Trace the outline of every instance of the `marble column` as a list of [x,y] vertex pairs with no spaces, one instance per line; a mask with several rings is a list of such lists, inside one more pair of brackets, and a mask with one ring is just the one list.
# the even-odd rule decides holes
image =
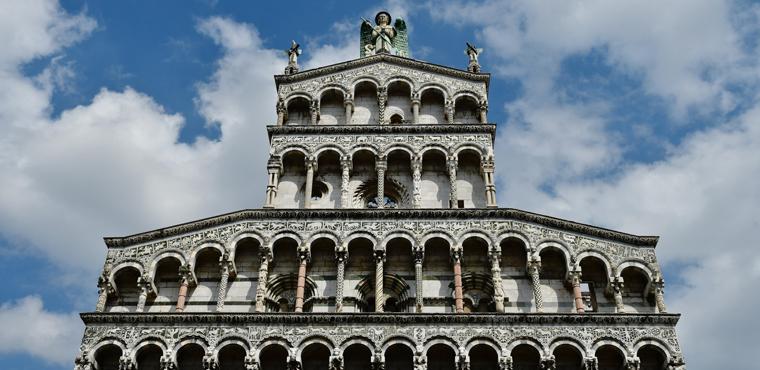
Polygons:
[[487,114],[488,109],[488,105],[487,101],[481,101],[479,104],[479,115],[480,123],[482,124],[486,124],[488,123]]
[[501,254],[496,251],[490,251],[489,257],[491,261],[491,265],[492,281],[494,288],[494,300],[496,308],[496,312],[504,312],[505,309],[504,304],[504,291],[502,279],[501,274],[500,264]]
[[454,116],[455,104],[453,100],[446,100],[444,109],[445,109],[446,122],[449,124],[453,124],[454,122]]
[[282,169],[282,165],[279,156],[270,156],[270,157],[267,163],[268,179],[264,208],[274,208],[274,203],[276,198],[279,182],[279,178]]
[[147,276],[138,277],[137,285],[139,290],[138,303],[137,302],[136,312],[144,312],[145,307],[147,300],[147,298],[152,289],[151,288],[151,282]]
[[295,312],[303,312],[305,289],[306,270],[309,258],[309,253],[308,249],[304,248],[300,248],[298,252],[299,265],[297,278],[297,282],[295,302]]
[[544,370],[555,370],[556,368],[556,359],[554,355],[553,354],[549,354],[541,359],[541,369]]
[[284,102],[282,99],[278,99],[276,107],[277,117],[277,123],[276,121],[277,126],[281,126],[284,125],[287,112],[287,110]]
[[453,266],[454,276],[454,285],[455,313],[464,313],[463,298],[462,270],[461,267],[462,250],[460,247],[456,247],[451,253]]
[[457,182],[457,168],[458,162],[456,156],[450,156],[447,160],[447,166],[450,184],[449,204],[449,208],[458,208]]
[[336,250],[337,273],[336,282],[336,299],[335,297],[336,305],[335,312],[342,312],[343,308],[344,283],[345,275],[345,267],[348,257],[347,248],[340,248]]
[[413,117],[413,124],[419,124],[419,115],[420,111],[421,101],[419,93],[414,93],[411,100]]
[[528,264],[528,272],[531,279],[531,282],[534,295],[534,299],[536,308],[536,312],[543,312],[543,301],[540,282],[539,274],[541,266],[540,258],[533,257]]
[[346,95],[344,102],[345,112],[346,121],[345,124],[350,125],[352,122],[352,116],[354,109],[354,104],[353,99],[349,96],[351,95]]
[[181,267],[179,274],[180,279],[180,283],[177,302],[176,308],[175,312],[183,312],[185,308],[188,291],[189,284],[192,277],[192,267],[186,264]]
[[98,299],[95,311],[98,312],[104,312],[106,306],[108,295],[113,292],[113,288],[109,282],[107,277],[100,279],[98,285]]
[[375,260],[375,312],[383,312],[384,294],[384,273],[385,251],[381,250],[375,250],[374,254]]
[[654,291],[655,300],[656,306],[658,313],[667,313],[667,310],[664,299],[664,281],[662,277],[658,274],[655,278],[652,284]]
[[625,366],[625,370],[639,370],[640,366],[640,360],[638,357],[634,356],[635,357],[627,357],[626,360]]
[[343,356],[342,356],[340,348],[336,347],[332,352],[329,358],[329,370],[344,370]]
[[424,250],[422,246],[420,246],[413,249],[413,254],[415,270],[415,286],[416,290],[415,294],[416,308],[415,312],[419,313],[423,313],[424,301],[423,272],[422,267],[423,269]]
[[490,208],[497,208],[494,174],[495,167],[493,157],[484,157],[481,161],[481,173],[484,180],[485,188],[486,206]]
[[598,370],[598,362],[596,358],[597,357],[585,357],[584,360],[584,366],[585,364],[584,370]]
[[618,276],[612,279],[611,284],[617,314],[618,313],[625,313],[625,307],[624,307],[622,295],[624,287],[624,282],[622,277]]
[[313,125],[317,125],[318,123],[320,111],[319,102],[320,101],[316,100],[311,103],[310,109],[311,117],[311,124]]
[[314,174],[316,170],[317,166],[317,162],[316,158],[312,157],[308,157],[305,161],[306,171],[306,181],[304,195],[304,208],[306,209],[311,208],[313,182],[314,178]]
[[217,304],[216,311],[220,312],[223,310],[227,293],[228,284],[231,270],[232,266],[232,261],[229,260],[229,255],[225,253],[220,260],[220,271],[221,277],[218,289],[217,300]]
[[255,311],[258,312],[265,312],[265,298],[267,286],[268,274],[268,269],[269,263],[271,256],[268,249],[263,249],[260,253],[260,264],[258,277],[256,294]]
[[387,102],[388,95],[387,94],[387,87],[382,86],[377,89],[378,95],[377,94],[378,102],[378,120],[377,125],[381,125],[386,123],[385,114],[385,110]]
[[385,207],[385,191],[384,187],[385,183],[385,173],[387,169],[387,162],[385,157],[378,157],[376,160],[377,182],[377,208],[381,209]]
[[413,174],[412,173],[413,185],[413,208],[421,208],[422,203],[421,184],[422,158],[421,156],[415,155],[412,159],[411,165]]
[[580,269],[575,269],[569,272],[573,293],[575,308],[577,313],[581,314],[585,312],[585,305],[583,301],[582,293],[581,288],[581,278],[582,274]]
[[341,177],[341,208],[351,208],[351,198],[349,189],[350,183],[350,172],[352,168],[352,158],[347,156],[341,159],[342,176]]

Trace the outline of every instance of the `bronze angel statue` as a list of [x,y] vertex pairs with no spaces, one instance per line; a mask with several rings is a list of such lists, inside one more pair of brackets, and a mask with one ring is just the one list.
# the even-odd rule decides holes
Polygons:
[[405,21],[398,17],[392,26],[390,13],[381,10],[375,17],[375,26],[372,25],[370,21],[363,19],[360,31],[360,57],[383,53],[393,54],[404,57],[409,57],[407,29]]

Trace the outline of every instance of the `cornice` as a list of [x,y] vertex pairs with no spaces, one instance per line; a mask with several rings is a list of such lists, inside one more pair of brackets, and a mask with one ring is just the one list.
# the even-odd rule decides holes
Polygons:
[[601,313],[575,314],[525,313],[503,314],[491,314],[487,313],[469,314],[382,313],[253,313],[81,313],[80,317],[86,325],[109,324],[292,324],[296,325],[309,324],[337,325],[348,324],[484,324],[503,325],[507,324],[572,325],[655,325],[676,326],[681,314],[605,314]]
[[347,70],[377,63],[384,62],[428,72],[474,81],[480,81],[485,82],[487,90],[490,83],[490,73],[474,73],[450,67],[389,54],[378,54],[352,60],[303,71],[294,74],[286,75],[274,75],[277,88],[281,83],[290,83],[302,81]]
[[406,124],[404,125],[308,125],[286,126],[267,126],[267,130],[270,138],[274,135],[315,134],[323,135],[336,134],[441,134],[466,133],[485,133],[493,136],[496,132],[496,124],[440,124],[430,125]]
[[475,209],[247,209],[168,227],[123,237],[105,237],[104,241],[108,247],[124,247],[180,235],[236,222],[252,220],[320,220],[324,221],[373,220],[434,219],[443,220],[463,220],[478,219],[511,220],[528,222],[565,231],[578,233],[593,237],[639,246],[655,247],[658,241],[658,236],[639,236],[553,217],[511,208],[479,208]]

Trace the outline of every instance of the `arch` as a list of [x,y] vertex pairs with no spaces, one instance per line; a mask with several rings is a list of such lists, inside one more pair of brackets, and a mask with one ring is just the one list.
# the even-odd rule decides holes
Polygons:
[[371,368],[371,362],[372,364],[374,350],[370,343],[369,345],[363,341],[359,341],[348,344],[342,348],[340,353],[343,357],[344,367],[347,370],[363,370]]
[[535,339],[527,337],[519,337],[512,340],[505,348],[505,352],[510,353],[514,350],[515,347],[522,345],[528,345],[532,347],[539,352],[539,357],[545,357],[546,353],[544,347]]
[[323,87],[318,91],[314,97],[316,99],[321,100],[324,94],[327,92],[332,90],[336,90],[343,94],[344,96],[349,94],[349,90],[344,87],[343,85],[330,83],[332,84],[329,84],[323,85]]
[[384,86],[389,88],[391,84],[399,82],[406,83],[412,93],[414,90],[414,81],[411,79],[405,76],[400,75],[396,75],[386,79]]
[[631,353],[624,343],[623,343],[617,339],[609,337],[603,337],[598,339],[592,344],[590,353],[594,354],[602,347],[607,346],[611,346],[617,348],[622,353],[623,357],[631,357]]
[[125,269],[129,268],[133,268],[137,270],[139,276],[144,276],[144,269],[142,263],[132,260],[128,260],[118,264],[117,266],[112,269],[109,276],[109,280],[112,286],[116,287],[115,281],[114,279],[117,273],[118,273]]
[[166,352],[168,347],[164,341],[159,337],[150,336],[143,338],[134,345],[131,351],[131,358],[133,363],[137,364],[137,358],[139,353],[144,347],[152,345],[156,346],[161,350],[162,354]]
[[310,150],[304,146],[299,144],[292,144],[284,147],[280,148],[278,155],[283,158],[292,152],[296,152],[301,153],[304,157],[308,158],[310,155]]
[[199,244],[191,253],[189,260],[191,261],[191,265],[194,267],[196,266],[197,258],[198,254],[202,251],[208,249],[213,249],[217,251],[222,255],[224,255],[226,251],[223,243],[213,240],[215,241],[206,241]]
[[634,351],[640,362],[640,366],[641,370],[659,370],[664,369],[666,364],[668,364],[671,360],[669,353],[662,345],[662,344],[656,341],[652,341],[648,343],[638,343]]
[[466,358],[470,365],[470,368],[481,370],[496,370],[500,369],[499,364],[499,358],[501,354],[500,350],[487,342],[480,342],[468,349]]
[[407,231],[398,230],[390,233],[383,239],[379,246],[376,245],[376,250],[386,250],[387,243],[394,239],[400,238],[409,241],[413,249],[416,245],[416,241],[412,233]]
[[460,154],[470,151],[477,155],[481,159],[485,154],[483,148],[479,146],[469,143],[465,142],[457,145],[452,148],[451,151],[455,156],[459,157]]
[[382,353],[385,353],[388,349],[390,347],[394,345],[399,344],[403,345],[407,347],[414,353],[416,347],[415,342],[412,338],[402,335],[395,335],[385,340],[381,346]]
[[388,346],[388,347],[383,350],[381,356],[385,364],[385,367],[389,369],[404,370],[410,370],[414,369],[414,356],[415,352],[414,348],[404,343],[398,342]]
[[465,346],[466,352],[469,353],[472,348],[478,345],[486,345],[490,347],[496,351],[500,355],[503,351],[502,347],[500,346],[498,342],[493,339],[489,337],[482,336],[478,336],[470,339]]
[[354,157],[358,152],[363,151],[368,151],[371,155],[376,156],[378,156],[379,150],[375,146],[368,144],[359,144],[357,145],[352,147],[349,154],[350,154],[352,161]]
[[439,238],[445,241],[449,244],[449,249],[456,245],[455,239],[452,235],[447,232],[441,231],[432,231],[423,235],[420,241],[420,245],[424,247],[428,241],[435,238]]
[[447,346],[451,348],[454,352],[455,356],[459,356],[460,354],[458,345],[455,340],[445,336],[440,335],[436,335],[431,337],[426,340],[423,347],[425,353],[433,346],[438,344],[442,344]]
[[248,231],[243,231],[233,236],[231,240],[228,244],[227,248],[230,252],[230,260],[234,261],[237,251],[238,245],[242,240],[250,238],[256,240],[259,244],[259,248],[264,248],[265,244],[264,237],[255,231],[247,230]]
[[373,246],[373,250],[378,244],[377,239],[370,233],[363,231],[356,231],[351,233],[343,239],[343,246],[347,248],[348,246],[353,240],[361,238],[367,239]]
[[278,240],[287,238],[291,239],[297,243],[298,246],[303,245],[301,237],[297,234],[293,232],[287,231],[282,231],[277,233],[271,237],[269,243],[270,249],[274,252],[273,248],[275,244]]
[[560,369],[567,370],[579,370],[583,368],[584,357],[585,351],[575,342],[571,340],[562,340],[553,344],[549,353],[554,356],[555,362],[555,366]]
[[572,254],[569,248],[562,242],[554,240],[546,240],[538,243],[536,247],[535,252],[539,256],[544,249],[554,249],[559,251],[563,254],[568,270],[572,267],[570,264],[572,260]]
[[344,158],[347,154],[344,149],[336,145],[332,144],[324,144],[317,147],[313,152],[313,155],[318,161],[321,156],[327,152],[334,152],[340,158]]
[[149,269],[148,274],[155,282],[156,274],[156,270],[160,262],[168,258],[172,258],[178,261],[181,267],[182,266],[187,264],[187,260],[182,251],[173,249],[169,250],[165,250],[155,255],[152,260]]
[[256,357],[261,362],[260,356],[262,351],[271,346],[280,347],[284,350],[289,354],[290,352],[291,344],[286,338],[280,337],[274,336],[276,337],[268,337],[262,341],[255,347]]
[[96,358],[98,351],[105,347],[112,345],[118,347],[121,352],[121,356],[127,352],[127,347],[125,343],[120,339],[112,337],[104,337],[95,345],[90,349],[88,356],[90,362],[94,364],[97,363]]
[[373,77],[369,76],[361,76],[351,81],[350,85],[351,95],[355,97],[355,93],[356,87],[357,85],[364,82],[368,82],[374,84],[376,89],[380,87],[382,85],[379,81],[379,80]]
[[637,268],[641,270],[645,273],[647,277],[650,282],[654,279],[655,275],[653,271],[646,262],[638,259],[629,259],[622,262],[615,268],[616,276],[620,277],[624,269],[634,267],[632,268]]
[[228,336],[221,340],[212,353],[213,357],[219,360],[218,354],[224,347],[232,345],[236,345],[241,347],[247,352],[251,351],[251,347],[247,340],[241,337],[237,336]]
[[356,344],[360,344],[368,348],[372,352],[376,350],[374,342],[370,339],[366,337],[360,336],[354,336],[346,339],[337,346],[341,349],[341,353],[347,348],[352,345]]
[[605,268],[608,279],[613,276],[613,270],[611,266],[609,258],[604,254],[600,252],[591,250],[586,250],[579,252],[576,256],[576,268],[580,268],[580,264],[585,258],[592,257],[599,259],[603,264]]
[[434,89],[438,90],[443,94],[444,100],[445,100],[449,99],[450,95],[451,95],[446,87],[440,84],[431,82],[429,82],[420,86],[419,90],[418,88],[418,93],[421,97],[425,90]]
[[309,95],[301,92],[295,92],[288,94],[283,100],[283,102],[287,108],[291,100],[298,99],[305,99],[310,105],[313,100],[312,96]]
[[429,144],[424,146],[420,149],[419,156],[422,157],[429,151],[436,151],[438,152],[445,157],[448,157],[449,153],[449,152],[448,148],[444,147],[443,145],[437,144]]
[[508,231],[498,235],[496,238],[497,243],[495,245],[500,245],[507,239],[512,238],[519,239],[524,245],[526,251],[531,251],[531,243],[528,237],[520,232],[514,231]]
[[313,336],[305,338],[300,342],[297,348],[296,353],[296,357],[300,360],[303,351],[305,348],[313,344],[318,344],[323,345],[327,348],[329,352],[332,352],[335,347],[332,341],[328,338],[320,335],[321,336]]
[[390,155],[392,152],[397,151],[402,151],[407,153],[410,157],[410,158],[414,158],[415,154],[414,148],[410,145],[407,144],[395,143],[386,148],[382,153],[382,155],[386,157]]
[[208,345],[207,341],[203,338],[199,336],[192,335],[184,337],[179,341],[175,344],[174,348],[171,352],[172,356],[172,360],[176,363],[177,361],[177,355],[179,351],[183,346],[191,344],[196,344],[202,347],[205,354],[209,353],[208,352]]
[[472,239],[481,239],[486,245],[489,252],[494,246],[494,241],[491,236],[484,232],[475,230],[467,231],[460,236],[457,241],[457,245],[463,246],[465,241]]
[[563,345],[568,345],[573,347],[579,351],[582,356],[586,353],[584,346],[581,342],[574,338],[566,337],[560,337],[553,339],[549,345],[549,353],[553,353],[556,348]]
[[[262,369],[281,370],[285,370],[287,367],[287,362],[291,354],[289,350],[289,344],[282,338],[274,339],[270,338],[260,344],[259,348],[256,352],[255,357],[259,363]],[[276,357],[282,357],[280,358],[265,358],[269,355]],[[270,354],[269,352],[275,352],[274,354]]]
[[477,102],[479,102],[482,100],[479,94],[470,90],[459,90],[454,93],[452,97],[452,100],[456,101],[457,100],[464,97],[469,97],[473,99]]
[[311,249],[312,244],[319,239],[327,239],[333,242],[335,249],[340,245],[339,238],[336,233],[326,231],[322,231],[311,235],[305,244],[309,249]]
[[669,362],[671,358],[672,349],[667,343],[656,338],[651,338],[647,337],[638,340],[633,346],[632,352],[637,354],[643,347],[648,346],[652,346],[657,348],[665,357],[666,362]]

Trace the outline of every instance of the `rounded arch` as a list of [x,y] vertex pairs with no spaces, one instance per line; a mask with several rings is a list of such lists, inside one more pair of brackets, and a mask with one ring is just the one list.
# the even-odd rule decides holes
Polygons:
[[459,157],[460,154],[470,151],[477,155],[480,160],[485,155],[484,150],[482,147],[469,143],[462,143],[455,146],[451,149],[452,152],[455,156]]
[[581,263],[585,258],[592,257],[597,259],[601,261],[605,268],[608,277],[614,276],[612,275],[613,270],[611,266],[609,258],[604,254],[600,252],[592,250],[586,250],[579,252],[576,256],[576,265],[573,267],[580,268]]
[[441,231],[432,231],[423,235],[420,241],[420,245],[424,247],[428,241],[435,238],[439,238],[447,242],[450,248],[456,245],[456,239],[452,235],[447,232]]
[[620,351],[624,357],[631,357],[631,351],[622,342],[617,339],[609,337],[603,337],[596,340],[592,345],[590,351],[591,355],[595,355],[598,350],[602,347],[606,346],[610,346],[614,347]]
[[376,350],[374,342],[370,339],[366,337],[360,336],[353,336],[344,340],[338,347],[340,348],[341,354],[350,346],[355,344],[359,344],[364,346],[368,348],[373,354]]
[[112,345],[117,347],[121,350],[121,354],[124,355],[127,351],[127,347],[125,343],[120,339],[112,337],[105,337],[99,340],[96,345],[91,348],[88,355],[90,362],[94,364],[97,363],[96,357],[99,351],[107,347]]
[[289,231],[282,231],[278,233],[277,233],[270,238],[269,245],[271,249],[278,240],[288,238],[293,240],[299,245],[303,245],[301,237],[297,234]]
[[449,154],[449,150],[445,147],[439,144],[429,144],[424,146],[420,149],[419,156],[422,157],[429,151],[436,151],[438,152],[446,158]]
[[292,346],[290,342],[284,337],[275,336],[273,337],[269,337],[259,342],[257,346],[256,345],[254,349],[256,354],[256,358],[260,361],[259,357],[262,351],[268,347],[273,346],[280,347],[290,354],[290,349]]
[[444,86],[440,84],[431,82],[429,82],[420,86],[418,90],[419,95],[422,96],[425,91],[430,89],[434,89],[438,90],[443,94],[444,100],[448,100],[451,95],[447,88]]
[[208,354],[208,342],[204,338],[197,336],[186,336],[175,344],[174,348],[171,352],[173,362],[177,364],[177,355],[181,348],[187,345],[192,344],[196,344],[200,346],[203,350],[204,354]]
[[499,246],[506,240],[510,238],[517,239],[522,242],[526,250],[526,251],[530,251],[532,246],[528,237],[521,232],[513,231],[509,231],[502,233],[497,236],[495,245]]
[[336,90],[341,93],[345,96],[349,94],[349,90],[345,87],[343,85],[331,83],[332,84],[327,84],[322,87],[316,94],[313,98],[316,100],[321,100],[324,94],[332,90]]
[[251,347],[247,340],[242,337],[232,335],[234,336],[228,336],[219,341],[219,343],[214,349],[212,354],[215,359],[219,360],[218,354],[224,347],[232,345],[237,345],[241,347],[249,354]]
[[156,270],[160,262],[165,259],[172,258],[178,261],[181,267],[182,266],[187,264],[187,260],[183,252],[178,250],[171,249],[162,251],[157,254],[152,258],[148,274],[151,278],[155,279]]
[[408,85],[410,92],[414,92],[414,81],[411,79],[405,76],[400,75],[396,75],[396,76],[389,77],[385,82],[384,86],[389,88],[391,84],[401,82],[399,83],[404,83]]
[[512,340],[505,348],[505,353],[511,353],[514,348],[520,345],[527,345],[532,347],[538,351],[540,357],[545,357],[546,353],[545,349],[540,342],[535,339],[527,337],[519,337]]
[[333,152],[340,158],[344,158],[347,154],[344,149],[336,145],[332,144],[324,144],[317,147],[314,151],[313,155],[318,161],[322,154],[329,152]]
[[373,246],[373,250],[379,244],[376,237],[370,233],[363,231],[356,231],[351,233],[343,239],[343,246],[347,248],[348,246],[353,240],[363,238],[369,240]]
[[350,85],[351,95],[355,97],[356,86],[364,82],[368,82],[374,84],[376,89],[380,87],[382,85],[381,84],[378,79],[368,76],[362,76],[358,78],[353,80]]
[[307,347],[313,344],[317,344],[324,345],[331,353],[335,347],[333,343],[328,337],[322,336],[312,336],[303,339],[299,344],[296,351],[296,358],[301,359],[302,351]]
[[133,260],[128,260],[120,263],[110,271],[109,280],[112,286],[116,286],[114,278],[115,278],[116,274],[128,268],[135,268],[138,272],[138,276],[144,276],[144,269],[143,265],[139,261]]
[[257,232],[250,230],[246,230],[233,235],[233,237],[229,243],[227,248],[230,252],[230,259],[233,260],[237,251],[238,245],[242,240],[247,239],[252,239],[256,240],[259,244],[259,248],[263,248],[265,244],[265,238]]
[[382,250],[386,250],[387,243],[394,239],[400,238],[409,241],[413,249],[416,245],[416,241],[412,233],[405,231],[401,230],[397,230],[390,233],[383,239],[379,246],[377,244],[375,249]]
[[482,231],[476,230],[470,230],[465,232],[459,237],[457,241],[457,245],[464,245],[464,242],[470,239],[479,239],[484,242],[487,246],[489,251],[494,247],[494,241],[491,236],[486,233]]
[[395,143],[384,150],[382,155],[386,157],[390,155],[392,152],[397,151],[402,151],[407,153],[410,157],[410,158],[414,158],[415,154],[414,148],[411,146],[407,144]]
[[403,345],[407,347],[414,353],[416,345],[413,339],[409,337],[402,335],[395,335],[385,340],[382,345],[381,348],[383,355],[388,349],[388,348],[394,345],[399,344]]
[[553,249],[557,250],[562,253],[569,268],[572,260],[572,254],[569,248],[562,242],[554,240],[545,240],[537,243],[535,250],[536,255],[537,253],[539,256],[544,249]]
[[287,155],[288,155],[292,152],[297,152],[301,154],[307,158],[310,156],[310,150],[304,146],[299,144],[293,144],[285,146],[279,149],[278,154],[282,159]]
[[646,262],[638,259],[627,259],[619,264],[614,270],[617,277],[620,277],[623,271],[627,268],[637,268],[641,270],[645,273],[648,278],[650,282],[654,279],[655,274]]
[[453,95],[452,98],[455,102],[461,98],[469,97],[470,98],[474,99],[477,104],[479,102],[483,99],[481,99],[479,94],[470,90],[458,90],[460,91],[456,91]]
[[370,154],[374,156],[378,156],[378,153],[380,153],[379,149],[372,145],[368,144],[358,144],[360,145],[353,146],[351,149],[349,155],[353,161],[354,157],[358,152],[365,151],[369,152]]
[[206,249],[213,249],[217,251],[222,255],[224,255],[226,251],[223,243],[215,240],[211,240],[209,241],[205,241],[201,243],[192,251],[189,259],[191,262],[192,266],[196,266],[197,258],[198,254],[202,251]]
[[321,231],[311,235],[305,244],[310,250],[312,245],[316,240],[321,239],[327,239],[333,242],[335,248],[341,245],[338,235],[332,232],[326,231]]
[[140,339],[132,348],[130,357],[133,363],[137,363],[137,358],[141,350],[147,346],[154,345],[158,347],[164,355],[166,352],[168,347],[166,343],[162,339],[158,337],[151,336]]
[[477,336],[470,339],[467,343],[465,347],[467,353],[469,353],[472,348],[478,345],[486,345],[490,347],[495,350],[498,355],[502,354],[503,350],[499,343],[493,339],[488,337],[481,336]]
[[313,100],[312,96],[309,95],[301,92],[294,92],[289,94],[282,100],[286,107],[289,105],[292,100],[299,99],[305,99],[310,105]]
[[425,342],[423,347],[425,353],[432,347],[438,344],[442,344],[447,346],[451,348],[454,352],[455,356],[459,356],[460,354],[458,345],[455,340],[445,336],[439,335],[428,338]]
[[671,358],[672,348],[666,343],[656,338],[650,338],[648,337],[640,339],[634,344],[632,352],[637,354],[643,347],[648,346],[652,346],[656,348],[664,357],[667,363]]
[[573,338],[567,337],[560,337],[554,339],[550,342],[548,352],[553,353],[557,347],[565,345],[569,345],[578,350],[583,357],[587,352],[583,344],[579,341]]

